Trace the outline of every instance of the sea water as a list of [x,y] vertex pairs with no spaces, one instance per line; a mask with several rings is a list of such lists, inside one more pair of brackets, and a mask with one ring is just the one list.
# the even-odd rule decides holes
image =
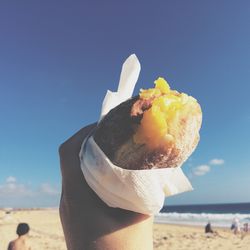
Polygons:
[[250,203],[230,203],[226,204],[213,204],[191,205],[170,205],[164,206],[160,213],[156,215],[154,219],[156,223],[164,223],[175,224],[190,225],[205,226],[209,221],[213,226],[222,227],[226,227],[230,228],[234,219],[237,218],[241,224],[248,223],[250,227]]

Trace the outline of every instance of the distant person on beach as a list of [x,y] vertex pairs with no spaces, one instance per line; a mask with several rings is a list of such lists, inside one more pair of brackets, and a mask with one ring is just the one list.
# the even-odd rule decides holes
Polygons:
[[205,233],[214,233],[213,229],[212,231],[211,223],[209,221],[205,227]]
[[28,234],[30,229],[28,224],[26,223],[19,223],[17,227],[16,232],[18,236],[18,238],[14,240],[9,243],[8,250],[31,250],[31,247],[28,240]]
[[208,238],[209,237],[214,236],[212,237],[216,236],[220,236],[221,238],[221,236],[217,231],[213,230],[210,222],[209,221],[205,227],[205,232]]
[[237,234],[241,232],[241,226],[239,221],[238,218],[234,218],[234,219],[231,226],[231,230],[233,230],[234,234]]
[[129,211],[116,208],[111,208],[104,203],[87,184],[81,171],[80,165],[79,154],[82,142],[97,125],[93,124],[82,129],[61,145],[59,149],[62,178],[62,192],[60,206],[60,216],[68,249],[76,249],[101,250],[106,249],[149,250],[153,250],[153,217]]

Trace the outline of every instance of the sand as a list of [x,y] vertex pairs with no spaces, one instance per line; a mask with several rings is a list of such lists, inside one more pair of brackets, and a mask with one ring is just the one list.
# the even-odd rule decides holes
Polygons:
[[[200,227],[182,226],[177,225],[155,224],[154,227],[154,249],[159,250],[204,250],[208,249],[225,250],[237,250],[241,249],[248,250],[250,249],[250,232],[239,235],[234,235],[229,230],[216,227],[217,235],[204,235],[204,229]],[[30,239],[32,246],[32,250],[41,250],[45,249],[52,250],[66,250],[65,243],[59,217],[58,210],[48,209],[50,210],[31,210],[13,211],[9,214],[0,210],[0,249],[3,250],[7,249],[8,242],[16,237],[15,231],[16,227],[19,222],[28,222],[31,228],[30,235]]]
[[235,235],[228,229],[220,228],[213,228],[217,234],[213,235],[204,233],[204,227],[183,226],[177,225],[155,224],[154,227],[154,249],[161,250],[211,250],[240,250],[238,249],[250,250],[250,232],[241,234]]

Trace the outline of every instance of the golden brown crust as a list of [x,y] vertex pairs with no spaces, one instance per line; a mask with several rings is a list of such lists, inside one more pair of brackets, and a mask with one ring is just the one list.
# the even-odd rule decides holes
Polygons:
[[137,117],[132,117],[130,114],[132,106],[139,98],[135,97],[121,104],[109,112],[98,125],[94,135],[94,139],[103,151],[114,164],[125,169],[142,169],[163,168],[176,167],[182,165],[192,153],[196,147],[199,141],[199,131],[201,126],[202,116],[201,108],[197,102],[193,103],[190,109],[180,120],[181,121],[177,128],[172,128],[175,139],[173,143],[166,140],[166,146],[162,146],[155,149],[149,149],[146,145],[134,143],[133,138],[135,131],[140,122]]

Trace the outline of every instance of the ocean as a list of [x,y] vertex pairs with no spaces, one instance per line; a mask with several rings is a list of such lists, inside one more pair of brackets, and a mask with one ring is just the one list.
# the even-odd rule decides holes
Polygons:
[[167,205],[163,207],[159,214],[155,215],[155,219],[154,219],[156,223],[164,223],[175,224],[190,225],[205,226],[209,221],[213,226],[218,227],[226,227],[230,228],[233,220],[237,217],[241,224],[248,223],[250,227],[250,203],[229,203],[227,204],[213,204],[191,205]]

